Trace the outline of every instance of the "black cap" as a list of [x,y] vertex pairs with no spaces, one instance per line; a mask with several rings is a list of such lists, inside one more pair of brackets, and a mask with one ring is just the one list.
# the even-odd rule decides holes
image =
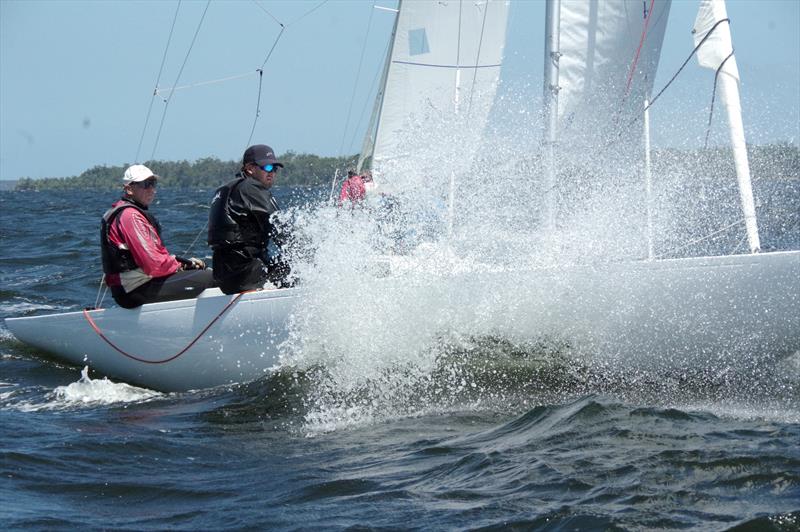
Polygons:
[[251,146],[244,152],[242,165],[245,165],[251,163],[261,166],[271,164],[283,168],[283,164],[276,159],[273,149],[266,145],[259,144]]

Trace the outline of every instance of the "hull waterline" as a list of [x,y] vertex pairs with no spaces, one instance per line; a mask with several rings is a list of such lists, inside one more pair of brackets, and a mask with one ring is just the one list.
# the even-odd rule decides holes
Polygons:
[[[507,296],[498,288],[497,277],[465,273],[441,278],[441,283],[451,283],[454,293],[470,286],[470,307],[480,311],[482,298],[507,297],[507,319],[495,322],[512,324],[508,328],[498,327],[497,333],[539,341],[543,339],[567,346],[575,356],[600,355],[624,361],[632,366],[662,369],[691,368],[753,367],[800,352],[800,251],[760,254],[601,264],[499,273],[503,282],[515,289]],[[280,363],[280,346],[289,337],[289,319],[301,296],[299,289],[270,290],[229,297],[212,288],[196,299],[152,304],[133,310],[114,308],[84,312],[6,319],[6,325],[19,340],[46,352],[57,359],[80,366],[85,365],[113,378],[163,391],[182,391],[250,381],[265,376]],[[403,282],[402,276],[390,275],[384,282]]]

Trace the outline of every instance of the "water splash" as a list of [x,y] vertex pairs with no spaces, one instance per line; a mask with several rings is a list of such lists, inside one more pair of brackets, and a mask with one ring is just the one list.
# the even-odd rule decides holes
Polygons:
[[[539,152],[531,152],[531,127],[516,135],[473,132],[455,117],[440,116],[433,120],[412,119],[400,142],[402,156],[376,162],[377,193],[355,208],[320,205],[290,212],[304,249],[292,262],[305,290],[291,320],[291,337],[284,347],[283,364],[312,372],[315,386],[308,399],[307,422],[314,432],[462,406],[494,408],[497,402],[520,405],[541,378],[546,394],[531,397],[563,398],[600,389],[632,397],[662,400],[675,390],[658,385],[661,373],[637,366],[645,359],[668,368],[673,361],[656,358],[649,353],[614,349],[615,333],[590,349],[582,347],[584,324],[569,320],[569,308],[596,304],[590,279],[563,273],[578,265],[594,268],[647,256],[643,167],[629,145],[620,151],[605,146],[588,153],[563,153],[558,161],[556,186],[548,190]],[[692,172],[667,158],[655,169],[662,185],[655,198],[665,200],[656,213],[657,243],[663,247],[685,239],[684,222],[718,218],[716,209],[684,208],[682,218],[674,217],[676,193]],[[562,369],[542,374],[537,362],[523,372],[527,381],[513,385],[494,373],[476,370],[473,358],[453,355],[468,346],[484,345],[476,357],[490,364],[503,360],[503,351],[481,343],[488,338],[507,342],[537,361],[541,354],[558,354]],[[733,393],[740,376],[726,376],[725,354],[699,354],[718,367],[700,367],[690,381],[701,388]],[[615,326],[632,319],[626,300],[602,302],[590,320]],[[704,196],[700,191],[693,204],[724,203],[716,193]],[[768,371],[750,367],[755,383],[769,378]],[[555,222],[548,222],[547,200],[551,202]]]
[[89,376],[89,369],[86,365],[82,370],[80,379],[68,385],[55,388],[48,398],[49,402],[45,405],[49,409],[58,409],[80,407],[93,407],[121,403],[140,402],[164,396],[161,393],[146,389],[140,388],[123,383],[116,383],[105,378],[92,380]]

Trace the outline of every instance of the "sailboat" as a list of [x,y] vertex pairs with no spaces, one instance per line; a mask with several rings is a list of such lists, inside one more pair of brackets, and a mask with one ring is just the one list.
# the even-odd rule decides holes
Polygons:
[[[658,259],[644,234],[647,251],[639,257],[597,261],[592,260],[546,261],[512,265],[491,274],[519,282],[536,302],[526,307],[525,329],[530,338],[557,339],[578,353],[589,351],[623,354],[638,353],[655,363],[670,365],[704,364],[709,358],[754,359],[785,357],[800,350],[800,252],[760,252],[738,103],[737,77],[722,0],[703,0],[696,25],[695,37],[703,40],[703,61],[720,70],[721,93],[728,110],[750,250],[747,254]],[[456,212],[461,181],[476,161],[454,158],[441,165],[444,146],[434,137],[408,135],[423,126],[438,133],[458,130],[460,142],[479,142],[490,116],[502,65],[509,9],[507,0],[400,2],[378,96],[359,165],[369,165],[383,190],[390,189],[392,176],[413,165],[420,175],[442,174],[442,194],[447,198],[445,244],[458,248],[460,222]],[[112,378],[163,391],[183,391],[249,381],[266,375],[280,364],[281,344],[289,337],[290,317],[303,296],[303,287],[224,295],[216,289],[206,290],[198,299],[149,304],[133,310],[113,308],[5,319],[7,328],[21,341],[61,361],[93,369]],[[625,158],[641,144],[641,132],[629,127],[631,116],[645,116],[670,5],[669,1],[647,0],[641,4],[624,0],[600,2],[547,2],[545,75],[546,131],[542,149],[546,183],[536,223],[550,229],[560,225],[556,198],[550,196],[560,175],[559,161],[581,162],[588,170],[607,174],[609,169],[593,167],[592,149],[613,136],[617,155]],[[455,283],[470,282],[479,290],[486,275],[460,271],[449,279]],[[559,231],[549,231],[551,243],[558,241]]]

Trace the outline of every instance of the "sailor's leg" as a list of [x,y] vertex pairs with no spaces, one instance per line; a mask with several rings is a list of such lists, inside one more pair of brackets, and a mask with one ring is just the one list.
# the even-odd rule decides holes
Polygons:
[[215,251],[213,256],[215,278],[221,290],[226,294],[230,294],[262,288],[267,280],[266,265],[258,258],[249,258],[235,251]]
[[153,279],[147,283],[128,293],[118,290],[112,293],[116,302],[124,308],[134,308],[148,303],[195,298],[204,290],[215,285],[211,269],[201,270],[180,271],[169,276]]

